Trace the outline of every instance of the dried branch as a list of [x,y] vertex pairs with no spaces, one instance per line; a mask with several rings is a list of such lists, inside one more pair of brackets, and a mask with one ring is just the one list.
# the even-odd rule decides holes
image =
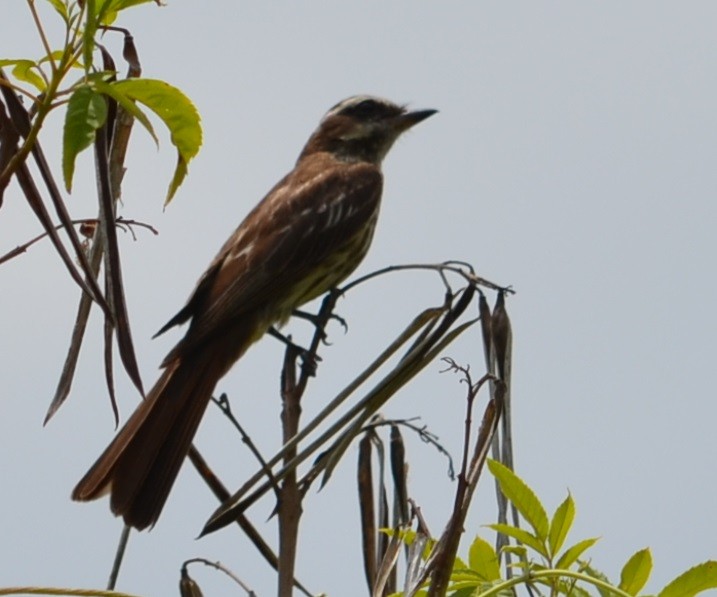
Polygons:
[[[429,309],[418,315],[400,335],[355,379],[269,461],[268,466],[273,467],[282,459],[286,451],[292,448],[304,439],[332,414],[338,407],[388,359],[392,356],[414,335],[433,319],[439,316],[446,308]],[[263,479],[263,472],[259,471],[244,483],[231,499],[214,513],[203,529],[202,535],[222,527],[231,522],[235,513],[243,510],[258,500],[268,489],[267,482],[262,483],[255,491],[251,492],[254,486]],[[341,417],[291,461],[274,474],[277,479],[282,479],[287,472],[307,459],[346,426],[360,413],[371,397],[367,397]]]
[[[496,397],[490,399],[486,408],[470,460],[468,460],[468,450],[464,450],[464,459],[459,473],[453,513],[427,564],[419,584],[431,573],[432,577],[427,595],[436,597],[445,595],[461,536],[463,532],[465,519],[494,435],[501,415],[502,405],[502,392],[498,391]],[[464,374],[469,387],[466,414],[465,446],[470,435],[472,403],[480,388],[493,377],[487,374],[476,384],[471,383],[469,371],[459,368]],[[500,381],[496,387],[505,388]]]
[[239,577],[226,567],[219,562],[213,562],[203,558],[192,558],[184,562],[181,569],[181,573],[182,581],[190,578],[188,574],[188,566],[193,563],[200,563],[214,568],[224,573],[243,589],[249,597],[256,597],[257,594],[246,585]]
[[[190,461],[202,479],[207,485],[220,503],[229,498],[230,494],[203,457],[193,445],[188,455]],[[237,517],[236,522],[242,531],[272,568],[278,571],[278,557],[253,524],[244,514]],[[301,583],[295,579],[294,584],[296,588],[308,597],[314,595]]]
[[473,266],[466,262],[452,260],[441,263],[429,264],[408,264],[388,266],[365,275],[354,280],[342,288],[343,293],[369,280],[379,276],[398,271],[421,270],[428,270],[437,272],[441,277],[448,292],[452,291],[445,275],[447,271],[458,275],[464,279],[469,285],[477,287],[484,287],[493,290],[511,294],[516,293],[512,288],[500,286],[476,275]]
[[[100,206],[98,220],[102,220],[104,211],[111,211],[113,220],[117,226],[122,219],[114,217],[114,204],[121,196],[121,185],[124,173],[124,164],[129,141],[135,118],[114,102],[109,102],[108,107],[111,115],[105,128],[107,136],[106,141],[110,154],[103,162],[109,164],[99,170],[105,172],[109,168],[109,195],[112,199],[112,209],[102,209],[102,192],[100,192]],[[91,309],[91,303],[86,293],[80,299],[71,340],[55,393],[44,421],[45,425],[65,401],[70,391]],[[118,418],[117,405],[114,397],[112,355],[112,324],[106,317],[104,329],[105,345],[104,350],[107,387],[116,422]],[[99,269],[107,247],[107,231],[100,232],[100,225],[94,235],[89,258],[92,280],[96,280],[99,274]],[[135,49],[134,61],[130,62],[127,77],[138,77],[141,72]],[[105,68],[109,71],[115,71],[114,63],[108,52],[99,45]],[[126,335],[123,330],[120,337],[124,337],[125,356],[131,363],[133,356],[126,354]],[[105,285],[112,277],[106,276]],[[134,371],[135,385],[138,372]],[[106,175],[101,176],[106,179]]]
[[[0,256],[0,265],[26,252],[32,246],[41,240],[48,237],[48,232],[44,232],[40,234]],[[132,235],[133,240],[138,240],[132,227],[139,227],[144,228],[150,231],[155,235],[159,234],[155,228],[149,224],[131,219],[124,219],[120,217],[115,220],[115,225],[121,230],[128,232]],[[80,233],[91,238],[94,233],[95,228],[99,221],[97,218],[85,218],[83,219],[74,219],[71,223],[76,226],[80,225]],[[61,230],[65,226],[61,224],[54,226],[54,230]],[[92,260],[90,257],[90,262],[92,265]]]
[[364,430],[375,429],[387,425],[399,425],[407,428],[416,433],[421,441],[432,446],[448,460],[448,475],[451,480],[455,480],[455,471],[452,456],[440,442],[438,436],[428,430],[428,425],[418,426],[413,424],[412,421],[419,420],[420,417],[405,419],[385,419],[378,414],[364,426]]

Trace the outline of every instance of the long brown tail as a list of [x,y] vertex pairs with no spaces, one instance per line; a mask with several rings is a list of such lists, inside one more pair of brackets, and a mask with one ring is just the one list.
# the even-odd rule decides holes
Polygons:
[[180,357],[168,365],[144,402],[140,404],[119,433],[73,490],[72,499],[80,501],[93,500],[109,492],[111,496],[111,508],[115,515],[123,516],[125,523],[140,530],[154,524],[159,516],[207,406],[216,384],[243,350],[238,350],[234,355],[218,354],[204,346],[205,350],[196,351],[189,357]]

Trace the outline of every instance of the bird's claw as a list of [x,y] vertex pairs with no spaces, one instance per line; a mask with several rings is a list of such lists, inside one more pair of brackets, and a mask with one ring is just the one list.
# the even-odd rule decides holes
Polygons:
[[[321,340],[323,344],[328,346],[332,344],[327,339],[328,335],[323,327],[323,323],[317,314],[315,314],[300,310],[294,310],[292,314],[295,316],[308,321],[314,325],[316,329],[320,331]],[[333,320],[338,322],[343,328],[346,334],[348,331],[348,325],[345,319],[337,314],[332,313],[328,315],[328,320]]]

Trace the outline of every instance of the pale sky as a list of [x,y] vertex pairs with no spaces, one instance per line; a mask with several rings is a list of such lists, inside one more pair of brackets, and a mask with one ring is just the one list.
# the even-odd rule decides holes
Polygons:
[[[249,209],[290,167],[324,111],[348,95],[370,93],[440,112],[399,141],[385,162],[384,203],[374,243],[358,274],[391,264],[459,259],[472,262],[482,276],[517,289],[508,304],[514,326],[514,436],[517,472],[533,487],[551,512],[570,490],[579,508],[572,541],[601,535],[592,563],[617,582],[622,564],[638,549],[651,546],[656,569],[647,588],[651,593],[694,564],[717,557],[715,390],[709,376],[715,360],[717,285],[714,278],[717,123],[717,5],[713,2],[515,2],[207,3],[170,1],[166,7],[137,7],[118,23],[132,30],[146,77],[164,79],[190,95],[202,115],[205,143],[175,201],[163,212],[163,199],[175,159],[165,134],[159,152],[143,132],[135,129],[120,215],[151,223],[161,234],[119,235],[134,340],[145,385],[153,384],[158,364],[180,334],[149,339],[182,305],[208,262]],[[69,491],[115,432],[103,380],[100,317],[93,316],[69,401],[45,429],[41,426],[64,360],[79,293],[47,242],[0,268],[0,358],[3,513],[0,517],[0,585],[104,587],[121,527],[104,502],[72,504]],[[260,595],[274,595],[274,573],[233,527],[197,541],[193,539],[217,504],[190,467],[185,467],[156,528],[132,539],[118,589],[151,596],[176,595],[180,563],[195,555],[222,561]],[[307,417],[333,396],[421,308],[441,302],[443,290],[436,278],[426,273],[398,275],[357,292],[338,306],[351,327],[345,336],[337,327],[305,399]],[[354,446],[329,486],[306,501],[297,575],[311,590],[336,595],[365,595],[358,531]],[[278,446],[280,344],[266,338],[217,387],[233,396],[233,407],[266,454]],[[436,361],[387,407],[386,417],[420,416],[458,458],[465,388]],[[456,486],[448,481],[444,459],[413,440],[410,489],[435,535],[441,534]],[[256,466],[222,416],[210,408],[196,441],[229,485],[237,486]],[[40,56],[26,3],[6,0],[0,25],[1,57]],[[35,235],[41,230],[14,183],[0,209],[0,255]],[[91,155],[80,159],[70,206],[75,218],[95,216]],[[492,482],[486,474],[467,525],[467,541],[495,519]],[[477,329],[448,349],[445,355],[483,371]],[[225,577],[201,567],[192,570],[207,595],[239,594]],[[58,171],[59,113],[45,132],[45,149]],[[118,367],[116,374],[123,418],[138,398]],[[249,512],[259,526],[271,512],[268,500]],[[300,323],[290,329],[299,339],[308,329]],[[119,61],[118,39],[107,40]],[[272,521],[263,526],[273,539]]]

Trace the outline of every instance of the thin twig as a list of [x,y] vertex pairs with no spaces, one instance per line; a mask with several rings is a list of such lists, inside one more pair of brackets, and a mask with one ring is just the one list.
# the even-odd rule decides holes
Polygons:
[[250,451],[259,463],[271,483],[277,497],[279,497],[280,489],[279,485],[265,459],[249,435],[233,414],[228,397],[226,393],[222,393],[218,399],[212,396],[211,400],[218,406],[221,411],[229,420],[239,433],[243,443],[245,443]]
[[419,427],[411,422],[420,419],[420,417],[415,417],[407,419],[385,419],[378,414],[364,426],[364,430],[377,428],[382,426],[391,425],[401,425],[415,432],[422,441],[435,447],[439,452],[445,456],[448,461],[448,475],[451,480],[455,480],[455,471],[452,457],[446,448],[445,449],[439,441],[438,436],[429,431],[427,424]]
[[[196,470],[220,503],[229,499],[230,493],[222,483],[193,444],[189,452],[188,457]],[[262,556],[274,570],[278,570],[278,557],[245,514],[239,514],[236,519],[236,523],[257,549]],[[311,597],[312,593],[298,580],[294,579],[295,587],[305,595]]]
[[115,557],[108,581],[107,590],[115,590],[117,580],[126,549],[131,531],[131,527],[127,525],[124,525],[121,533],[116,552]]
[[[0,257],[0,265],[24,253],[33,245],[44,238],[48,237],[49,232],[43,232],[30,240],[16,247]],[[155,235],[160,234],[152,225],[138,221],[124,219],[120,217],[115,222],[116,226],[125,232],[129,231],[132,234],[133,240],[137,240],[133,230],[133,226],[145,228],[150,231]],[[96,218],[72,219],[72,225],[95,225],[100,221]],[[60,230],[65,227],[62,223],[54,227],[55,230]]]
[[37,12],[35,8],[35,2],[32,0],[27,0],[28,6],[34,21],[43,46],[46,53],[52,62],[51,56],[52,52],[51,48],[44,31],[41,21]]
[[245,591],[249,597],[256,597],[256,593],[252,590],[234,573],[219,562],[213,562],[206,559],[197,557],[185,561],[182,567],[182,573],[185,574],[187,570],[188,565],[194,563],[200,563],[214,568],[222,572],[232,579],[236,583]]
[[469,264],[459,261],[447,261],[447,262],[431,264],[409,264],[388,266],[370,273],[358,278],[341,288],[341,292],[344,293],[356,286],[376,277],[396,271],[419,270],[428,270],[438,272],[447,288],[448,291],[452,291],[445,277],[444,272],[451,272],[460,276],[467,282],[472,285],[485,287],[493,290],[500,291],[510,294],[516,293],[511,287],[503,287],[478,276],[474,272],[473,267]]

